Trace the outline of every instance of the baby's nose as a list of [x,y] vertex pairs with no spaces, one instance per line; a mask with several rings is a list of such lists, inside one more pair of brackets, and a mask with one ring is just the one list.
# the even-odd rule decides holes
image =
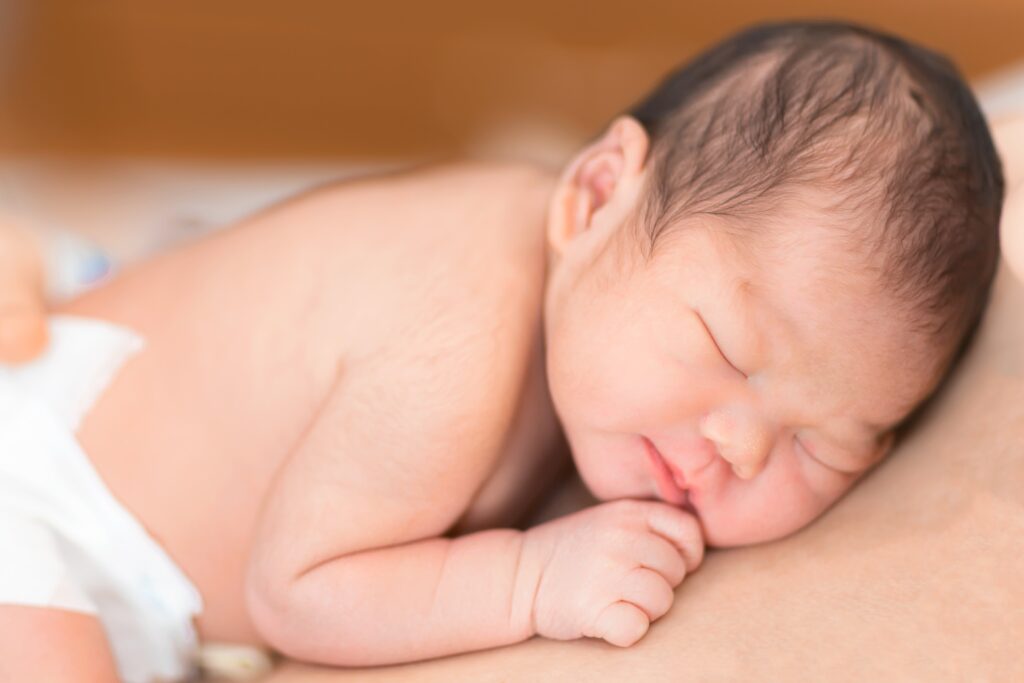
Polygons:
[[722,409],[714,410],[703,418],[700,429],[704,437],[715,442],[721,456],[732,465],[733,470],[740,478],[747,479],[753,478],[763,467],[773,444],[772,431],[768,422],[751,409],[737,406],[732,406]]

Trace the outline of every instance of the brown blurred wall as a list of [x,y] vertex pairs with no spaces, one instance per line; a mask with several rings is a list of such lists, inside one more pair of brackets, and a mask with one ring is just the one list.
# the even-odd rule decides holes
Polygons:
[[0,154],[43,153],[108,157],[147,155],[232,158],[370,158],[457,153],[490,128],[509,121],[540,120],[580,136],[591,132],[653,85],[670,67],[744,24],[773,17],[840,17],[889,29],[947,52],[973,78],[1024,58],[1024,0],[838,0],[829,4],[807,0],[720,0],[710,3],[651,0],[624,2],[560,2],[553,0],[406,2],[352,2],[333,0],[277,2],[193,0],[6,0],[0,10]]

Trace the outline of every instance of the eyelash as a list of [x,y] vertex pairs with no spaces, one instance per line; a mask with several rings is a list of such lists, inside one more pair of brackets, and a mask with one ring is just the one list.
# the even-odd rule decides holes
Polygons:
[[747,374],[735,366],[724,353],[720,347],[704,321],[702,315],[701,317],[698,312],[698,319],[703,326],[709,339],[722,359],[734,370],[746,379],[748,378]]
[[796,447],[813,460],[826,467],[830,467],[826,463],[819,458],[812,449],[808,448],[798,437],[794,435],[793,440]]
[[794,435],[793,440],[796,448],[799,448],[806,456],[819,465],[831,471],[844,475],[848,475],[852,473],[843,467],[831,464],[823,460],[808,448],[801,440]]

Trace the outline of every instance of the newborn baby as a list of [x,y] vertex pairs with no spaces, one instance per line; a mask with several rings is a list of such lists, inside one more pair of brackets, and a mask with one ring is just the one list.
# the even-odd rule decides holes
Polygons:
[[[758,27],[719,44],[676,73],[578,155],[558,178],[534,167],[466,164],[424,169],[321,188],[198,243],[144,264],[61,311],[114,322],[141,333],[147,347],[125,365],[78,432],[81,445],[113,494],[162,545],[203,596],[200,638],[264,644],[300,659],[335,665],[372,665],[413,660],[513,643],[537,635],[560,639],[595,637],[620,646],[634,644],[673,603],[673,588],[700,563],[704,545],[729,546],[777,539],[813,521],[890,450],[896,431],[945,377],[982,315],[996,264],[1002,177],[989,133],[968,89],[945,59],[899,39],[844,25],[795,23]],[[564,438],[584,481],[602,504],[526,530],[509,528],[550,470]],[[51,609],[34,637],[101,638],[98,623]]]

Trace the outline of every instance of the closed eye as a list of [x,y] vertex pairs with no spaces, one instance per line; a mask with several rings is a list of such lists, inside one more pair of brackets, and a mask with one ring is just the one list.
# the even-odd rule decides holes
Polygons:
[[831,458],[825,459],[823,453],[803,442],[801,439],[794,435],[793,439],[796,449],[803,452],[809,458],[827,469],[843,474],[857,474],[865,469],[851,462],[843,462],[843,459],[839,459],[841,465],[836,463],[836,458]]
[[806,456],[817,463],[829,469],[835,469],[819,458],[815,450],[808,447],[802,440],[795,436],[794,435],[793,440],[796,449],[802,452]]
[[717,341],[699,312],[695,310],[694,312],[704,328],[709,338],[720,356],[729,366],[746,379],[748,375],[735,366],[729,359],[722,350]]

